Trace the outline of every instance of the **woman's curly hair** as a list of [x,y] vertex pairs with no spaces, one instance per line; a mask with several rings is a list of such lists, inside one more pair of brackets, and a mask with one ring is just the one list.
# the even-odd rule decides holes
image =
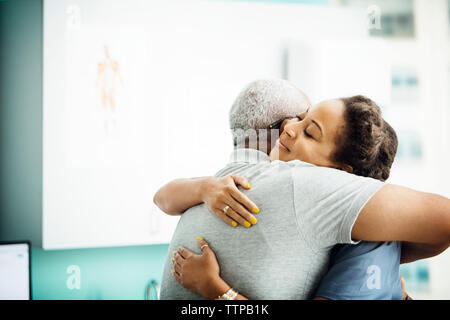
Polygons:
[[337,148],[333,158],[338,163],[350,165],[353,169],[353,173],[357,175],[374,178],[383,181],[389,178],[391,168],[397,151],[398,143],[397,135],[394,130],[382,117],[380,107],[372,100],[364,96],[359,95],[340,99],[344,103],[345,109],[344,114],[345,124],[342,134],[338,135],[336,143]]

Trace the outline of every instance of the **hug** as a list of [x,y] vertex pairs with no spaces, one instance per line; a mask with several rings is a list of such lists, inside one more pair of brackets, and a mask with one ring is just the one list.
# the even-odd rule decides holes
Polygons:
[[163,186],[154,196],[154,201],[162,211],[170,215],[181,215],[170,245],[163,276],[161,299],[383,299],[394,300],[409,299],[399,275],[399,265],[441,254],[450,244],[450,200],[442,196],[387,183],[397,150],[398,142],[395,130],[383,119],[380,107],[368,97],[358,96],[332,99],[313,105],[306,94],[285,80],[270,79],[251,82],[238,96],[230,109],[229,121],[235,147],[228,162],[212,177],[177,179]]

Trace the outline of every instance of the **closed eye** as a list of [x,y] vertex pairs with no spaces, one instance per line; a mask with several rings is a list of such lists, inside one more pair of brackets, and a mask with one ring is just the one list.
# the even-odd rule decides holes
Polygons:
[[304,132],[305,136],[309,138],[313,138],[313,136],[309,134],[306,130],[305,128]]

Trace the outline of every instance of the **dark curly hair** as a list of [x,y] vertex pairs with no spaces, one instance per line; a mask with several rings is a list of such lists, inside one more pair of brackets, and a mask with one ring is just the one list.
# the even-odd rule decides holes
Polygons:
[[374,178],[379,180],[384,181],[389,177],[392,164],[397,151],[398,143],[397,135],[394,130],[382,117],[380,107],[372,100],[364,96],[359,95],[340,99],[345,105],[344,116],[345,124],[336,141],[336,150],[333,157],[334,161],[338,163],[349,165],[353,168],[353,173],[357,175]]

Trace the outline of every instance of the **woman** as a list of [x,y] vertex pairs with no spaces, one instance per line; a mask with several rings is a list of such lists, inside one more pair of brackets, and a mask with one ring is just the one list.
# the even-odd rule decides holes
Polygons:
[[[270,159],[286,161],[299,160],[319,166],[334,168],[385,181],[388,177],[396,150],[397,142],[394,130],[382,119],[379,107],[371,100],[361,96],[326,101],[294,119],[288,120],[280,137],[270,154]],[[238,190],[234,183],[238,184],[247,189],[252,188],[244,178],[235,176],[220,179],[206,178],[174,181],[159,190],[155,197],[155,203],[168,214],[179,214],[190,207],[203,202],[218,216],[235,228],[238,223],[247,227],[257,223],[256,218],[249,211],[257,213],[258,208]],[[237,295],[220,277],[219,266],[213,252],[201,238],[199,243],[204,254],[196,255],[182,247],[174,256],[174,277],[185,287],[208,298],[218,297],[244,299],[243,295]],[[368,256],[370,252],[384,253],[391,258],[385,259],[391,262],[387,267],[396,280],[391,280],[383,297],[402,299],[400,280],[398,274],[398,265],[400,261],[400,244],[382,243],[367,249],[363,243],[357,246],[345,246],[336,254],[340,267],[346,263],[350,267],[359,257]],[[320,295],[324,298],[342,298],[337,294],[325,288]],[[376,290],[378,285],[375,273],[373,285]],[[225,215],[222,211],[224,207],[230,207]],[[344,297],[352,297],[351,289]],[[353,251],[353,247],[360,249],[356,255]],[[336,283],[336,275],[329,281]],[[368,297],[371,289],[368,282]],[[395,291],[389,296],[389,291]],[[219,183],[223,184],[222,190]],[[176,198],[170,196],[176,194]]]

